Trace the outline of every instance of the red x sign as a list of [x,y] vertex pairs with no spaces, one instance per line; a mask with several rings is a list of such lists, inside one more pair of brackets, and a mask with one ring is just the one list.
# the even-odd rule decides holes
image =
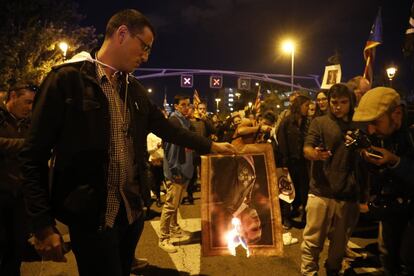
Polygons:
[[222,84],[223,80],[222,76],[210,76],[210,88],[222,88]]

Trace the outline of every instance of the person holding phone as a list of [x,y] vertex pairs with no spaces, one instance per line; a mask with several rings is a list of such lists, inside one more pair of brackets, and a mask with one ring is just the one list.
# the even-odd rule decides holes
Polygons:
[[[368,91],[362,98],[353,116],[353,121],[367,123],[367,133],[379,138],[379,144],[374,143],[370,148],[361,150],[361,155],[368,164],[372,164],[375,169],[370,171],[371,188],[377,193],[370,198],[370,212],[380,214],[380,231],[379,240],[380,258],[386,275],[414,275],[414,255],[412,251],[414,244],[413,231],[414,233],[414,173],[414,131],[408,127],[405,118],[404,106],[401,101],[400,96],[394,89],[385,87],[378,87]],[[386,203],[387,208],[382,208],[380,202]]]
[[352,129],[352,119],[355,103],[355,96],[345,84],[335,84],[330,89],[328,95],[329,109],[328,114],[316,118],[311,122],[303,147],[305,158],[311,161],[311,168],[308,199],[306,207],[307,221],[303,234],[301,271],[303,275],[315,275],[319,269],[319,255],[322,250],[326,237],[330,240],[328,255],[325,265],[327,275],[337,275],[341,269],[344,254],[350,231],[355,223],[355,218],[359,213],[359,187],[355,177],[356,169],[353,161],[357,155],[354,151],[345,146],[344,135],[348,129]]

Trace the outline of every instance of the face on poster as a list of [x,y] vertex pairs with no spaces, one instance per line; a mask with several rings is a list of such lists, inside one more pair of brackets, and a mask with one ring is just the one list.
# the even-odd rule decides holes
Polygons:
[[[203,165],[208,167],[208,175],[202,173],[202,181],[204,175],[208,188],[202,197],[204,218],[206,219],[203,224],[203,252],[207,255],[227,255],[229,242],[235,242],[247,246],[254,255],[278,255],[278,238],[281,234],[278,230],[278,223],[280,219],[280,213],[277,200],[277,186],[272,179],[274,163],[271,167],[269,161],[274,161],[264,152],[255,152],[253,147],[253,152],[231,156],[221,155],[209,157],[203,160]],[[232,230],[237,232],[235,237],[229,239],[229,234]],[[234,226],[234,219],[238,220],[238,224]],[[259,147],[268,145],[253,145]],[[204,242],[206,236],[208,241]]]

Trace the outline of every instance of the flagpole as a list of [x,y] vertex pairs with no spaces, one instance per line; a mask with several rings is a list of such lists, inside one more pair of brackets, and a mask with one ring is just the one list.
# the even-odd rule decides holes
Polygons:
[[295,52],[294,54],[295,50],[293,46],[292,48],[291,57],[291,91],[293,94],[294,86],[294,58]]
[[[363,78],[366,78],[367,76],[368,70],[371,58],[370,54],[367,58],[366,63],[366,65],[364,71]],[[371,83],[371,80],[370,81]]]

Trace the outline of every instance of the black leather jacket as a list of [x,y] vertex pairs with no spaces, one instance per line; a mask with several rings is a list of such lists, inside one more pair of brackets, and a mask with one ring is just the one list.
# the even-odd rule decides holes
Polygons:
[[[55,223],[55,217],[67,224],[82,221],[95,226],[103,225],[106,207],[108,154],[110,133],[108,101],[96,80],[95,64],[87,61],[81,61],[76,63],[65,64],[52,70],[41,85],[41,91],[36,95],[31,128],[24,148],[21,154],[23,163],[24,191],[32,221],[33,232]],[[202,153],[206,153],[210,150],[211,142],[184,129],[175,127],[168,122],[158,108],[149,100],[143,87],[134,77],[129,78],[127,105],[131,115],[131,122],[129,132],[132,137],[134,148],[136,180],[136,187],[129,192],[127,197],[133,208],[139,208],[142,197],[147,195],[146,175],[146,135],[152,132],[166,141],[196,149]],[[49,181],[48,161],[51,157],[52,149],[56,158],[53,173],[53,181]],[[125,83],[121,90],[125,92]]]

